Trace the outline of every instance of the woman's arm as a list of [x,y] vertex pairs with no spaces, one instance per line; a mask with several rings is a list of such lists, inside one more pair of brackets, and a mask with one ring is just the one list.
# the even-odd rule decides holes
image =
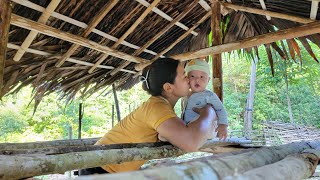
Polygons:
[[211,105],[206,105],[206,106],[196,111],[201,115],[196,121],[187,126],[184,123],[181,119],[177,117],[166,120],[158,126],[157,131],[160,135],[174,145],[182,149],[189,152],[196,151],[206,142],[208,133],[213,133],[213,121],[216,120],[216,115]]

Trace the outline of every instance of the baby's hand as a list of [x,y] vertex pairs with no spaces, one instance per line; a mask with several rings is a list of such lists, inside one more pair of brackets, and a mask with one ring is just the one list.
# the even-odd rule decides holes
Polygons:
[[220,141],[221,139],[224,140],[226,139],[228,134],[227,133],[227,127],[228,125],[223,124],[219,124],[216,130],[215,130],[217,133],[217,135],[219,138]]

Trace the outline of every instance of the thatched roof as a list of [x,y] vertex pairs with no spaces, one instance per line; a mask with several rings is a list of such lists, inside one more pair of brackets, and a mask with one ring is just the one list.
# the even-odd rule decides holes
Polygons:
[[[210,10],[211,2],[207,0],[102,0],[89,1],[81,0],[7,0],[13,4],[5,62],[4,81],[1,97],[6,94],[19,91],[22,87],[31,84],[36,88],[35,99],[39,100],[45,95],[55,91],[61,93],[62,97],[72,98],[79,92],[87,96],[114,83],[119,90],[128,89],[138,82],[136,65],[154,60],[158,57],[175,55],[208,47],[207,35],[210,31]],[[223,43],[228,43],[267,33],[298,26],[313,21],[315,15],[319,14],[317,6],[312,5],[311,1],[295,0],[288,1],[282,0],[264,0],[266,8],[272,14],[271,20],[267,20],[266,16],[260,15],[263,7],[258,0],[228,0],[228,2],[222,2]],[[310,47],[306,38],[320,46],[319,34],[306,36],[287,40],[290,54],[283,50],[283,43],[277,43],[266,44],[269,56],[270,65],[273,66],[271,49],[275,50],[284,58],[299,56],[301,52],[296,42],[300,41],[317,61]],[[240,7],[249,7],[250,11],[256,9],[258,14],[250,13],[244,10],[236,11]],[[284,19],[274,18],[282,14],[287,15]],[[227,5],[239,5],[231,8]],[[31,29],[34,37],[30,35]],[[0,22],[0,28],[4,24]],[[245,49],[250,51],[251,47]]]

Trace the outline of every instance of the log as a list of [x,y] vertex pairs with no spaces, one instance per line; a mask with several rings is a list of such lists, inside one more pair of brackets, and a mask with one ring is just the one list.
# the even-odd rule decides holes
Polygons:
[[228,52],[239,49],[249,48],[263,44],[267,44],[278,41],[278,40],[289,39],[306,36],[318,33],[320,32],[320,22],[314,22],[312,23],[311,23],[296,27],[277,31],[278,32],[274,32],[261,35],[230,43],[215,46],[198,50],[196,51],[184,53],[172,56],[171,55],[172,58],[184,61],[195,58],[204,57],[213,54],[219,54],[224,52]]
[[32,142],[24,143],[0,143],[0,150],[8,150],[27,149],[35,149],[46,148],[62,146],[81,146],[92,145],[100,139],[101,138],[89,138],[87,139],[81,139],[65,140],[47,141]]
[[[3,77],[4,79],[4,72],[6,56],[7,44],[9,35],[8,35],[10,24],[10,19],[12,10],[10,1],[8,0],[1,0],[0,3],[0,91],[3,87],[4,85]],[[1,90],[0,93],[1,97],[2,97],[1,92]]]
[[245,180],[249,179],[260,180],[270,179],[274,180],[291,179],[304,179],[309,177],[313,175],[318,164],[320,156],[320,151],[316,152],[312,152],[303,152],[302,154],[298,154],[290,155],[278,162],[261,167],[250,170],[246,172],[239,176],[229,176],[223,179],[226,180]]
[[315,148],[317,147],[312,147],[312,143],[315,143],[319,145],[320,141],[314,142],[304,142],[294,143],[273,147],[262,148],[256,151],[244,153],[238,155],[232,156],[227,156],[223,158],[212,159],[208,157],[204,158],[200,160],[192,161],[180,164],[167,167],[163,167],[154,169],[149,169],[138,171],[123,173],[84,177],[79,179],[129,179],[150,179],[151,176],[154,179],[187,179],[185,178],[194,179],[219,179],[238,173],[243,173],[251,169],[261,167],[268,164],[277,162],[281,160],[290,154],[299,153],[306,149]]
[[[116,149],[131,148],[154,147],[158,147],[166,145],[172,145],[168,142],[143,143],[126,143],[122,144],[102,145],[93,145],[99,138],[94,138],[90,139],[87,139],[67,141],[68,140],[58,141],[45,142],[27,143],[19,143],[10,145],[9,143],[1,144],[4,149],[0,149],[0,155],[7,155],[28,154],[42,154],[49,155],[76,152],[100,150]],[[242,144],[247,144],[251,143],[251,140],[239,139],[230,138],[225,141],[220,141],[217,139],[210,140],[200,149],[211,149],[210,152],[217,151],[223,151],[223,149],[219,149],[215,147],[236,146]],[[5,148],[6,144],[9,147]]]
[[81,152],[69,153],[57,155],[40,155],[18,156],[10,156],[0,155],[0,179],[18,179],[41,175],[59,173],[63,173],[67,171],[92,167],[96,167],[108,164],[114,164],[136,160],[146,160],[180,155],[186,153],[181,150],[170,145],[171,146],[164,146],[160,148],[142,148],[120,149],[104,150]]
[[52,27],[42,24],[14,14],[12,14],[11,19],[11,24],[16,26],[30,30],[32,30],[46,35],[57,38],[86,47],[104,53],[108,53],[113,56],[122,59],[129,61],[139,63],[145,62],[149,61],[147,60],[124,53],[116,50],[99,44],[95,42],[73,34],[61,31]]

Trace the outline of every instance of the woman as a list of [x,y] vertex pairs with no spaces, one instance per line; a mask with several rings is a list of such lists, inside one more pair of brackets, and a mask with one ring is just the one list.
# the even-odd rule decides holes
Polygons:
[[[108,144],[131,143],[156,142],[159,141],[158,136],[159,135],[167,140],[172,144],[184,150],[189,152],[198,150],[206,141],[207,134],[213,131],[213,121],[217,118],[212,107],[208,105],[203,108],[195,110],[200,114],[199,120],[187,127],[184,123],[175,113],[173,108],[178,100],[180,98],[188,95],[190,86],[189,85],[189,81],[185,74],[183,65],[178,61],[168,58],[164,58],[157,60],[143,70],[142,77],[143,85],[143,89],[149,93],[151,97],[139,107],[122,120],[99,140],[96,145]],[[110,173],[137,170],[146,161],[133,161],[120,164],[109,164],[101,167],[104,170]]]

